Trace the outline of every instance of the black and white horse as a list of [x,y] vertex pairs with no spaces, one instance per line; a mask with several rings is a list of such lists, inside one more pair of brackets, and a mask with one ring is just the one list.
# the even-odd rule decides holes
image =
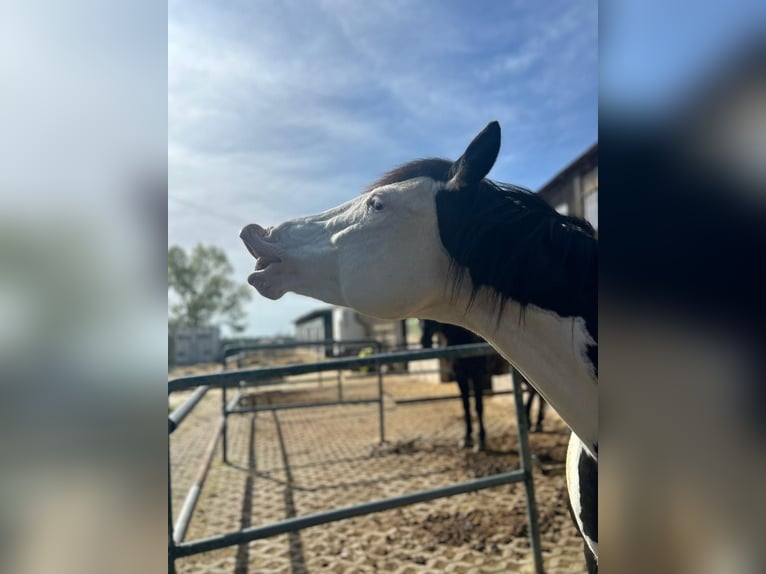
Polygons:
[[277,299],[289,291],[356,309],[364,314],[389,319],[415,317],[460,325],[483,337],[524,375],[572,429],[567,458],[567,482],[574,519],[585,539],[590,571],[597,570],[597,448],[598,440],[597,333],[597,241],[591,225],[574,217],[559,214],[540,197],[522,188],[485,179],[500,153],[500,125],[493,121],[473,140],[458,160],[428,159],[411,162],[389,172],[354,199],[320,214],[298,218],[267,229],[253,223],[243,228],[240,236],[257,262],[248,282],[267,298]]

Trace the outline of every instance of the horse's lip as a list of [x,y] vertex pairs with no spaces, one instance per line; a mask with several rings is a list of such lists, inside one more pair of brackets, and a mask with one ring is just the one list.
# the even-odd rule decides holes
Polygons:
[[240,237],[248,250],[257,260],[255,270],[259,271],[264,269],[273,263],[281,262],[281,250],[277,245],[267,240],[271,230],[267,230],[256,224],[249,224],[242,229],[240,233]]
[[281,259],[277,257],[269,257],[271,258],[263,257],[258,257],[256,263],[255,267],[255,271],[263,271],[273,263],[280,263]]

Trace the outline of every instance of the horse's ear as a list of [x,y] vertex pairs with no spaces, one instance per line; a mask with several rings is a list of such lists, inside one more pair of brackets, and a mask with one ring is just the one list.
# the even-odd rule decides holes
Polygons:
[[453,165],[451,169],[452,176],[447,185],[448,189],[455,190],[478,183],[488,174],[495,162],[499,152],[501,139],[500,124],[496,121],[492,121],[476,136],[459,159]]

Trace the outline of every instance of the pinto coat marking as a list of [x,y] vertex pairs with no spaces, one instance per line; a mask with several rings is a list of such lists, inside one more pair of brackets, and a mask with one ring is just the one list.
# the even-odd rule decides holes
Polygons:
[[[574,217],[560,215],[535,194],[520,187],[485,180],[500,150],[500,126],[493,121],[472,141],[457,162],[433,158],[409,163],[386,174],[358,197],[318,215],[299,218],[268,229],[251,223],[239,234],[258,263],[248,280],[262,295],[276,300],[289,290],[385,319],[420,318],[455,324],[477,333],[513,364],[559,414],[573,432],[568,485],[577,524],[585,536],[588,549],[597,552],[596,494],[598,437],[598,405],[597,242],[591,225]],[[588,556],[591,571],[598,567],[593,556]]]

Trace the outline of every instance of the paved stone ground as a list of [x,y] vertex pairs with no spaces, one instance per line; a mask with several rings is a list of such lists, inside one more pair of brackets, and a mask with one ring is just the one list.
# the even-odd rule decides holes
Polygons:
[[[220,442],[186,538],[192,540],[314,512],[430,488],[518,468],[518,445],[512,395],[495,395],[484,400],[489,452],[476,454],[457,448],[463,425],[459,400],[406,404],[395,402],[404,397],[456,394],[456,385],[426,383],[416,377],[400,376],[386,378],[385,422],[387,443],[379,445],[377,405],[348,405],[241,415],[229,417],[229,465],[221,463]],[[351,519],[178,560],[178,573],[345,573],[534,572],[528,541],[523,484],[513,484]],[[564,463],[568,433],[562,422],[549,409],[544,432],[530,435],[545,571],[551,574],[585,572],[581,541],[568,515]],[[173,505],[177,513],[201,462],[220,413],[220,393],[212,390],[171,438],[173,470]],[[249,397],[258,404],[281,404],[336,398],[334,384],[325,381],[323,388],[273,389]],[[345,398],[375,397],[376,387],[373,379],[350,381],[344,387]]]

